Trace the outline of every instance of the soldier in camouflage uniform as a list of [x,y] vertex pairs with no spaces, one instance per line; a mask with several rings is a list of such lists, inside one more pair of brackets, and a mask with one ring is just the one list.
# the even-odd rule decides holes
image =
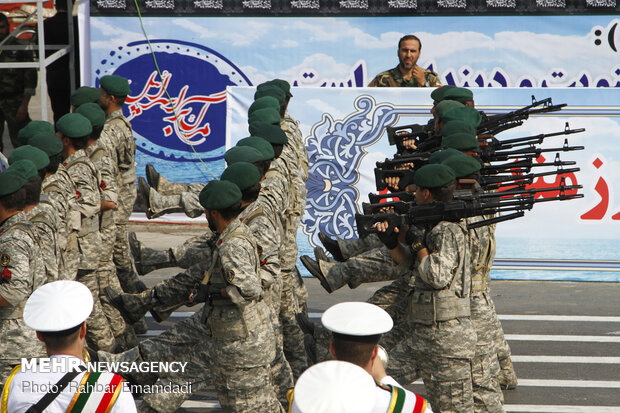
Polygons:
[[41,194],[41,189],[42,183],[41,176],[44,176],[46,167],[49,165],[49,158],[47,154],[41,150],[29,145],[22,145],[11,153],[9,160],[11,164],[20,160],[26,159],[32,162],[38,170],[38,175],[28,181],[24,187],[26,194],[26,202],[24,210],[29,221],[33,223],[38,244],[41,246],[41,251],[44,261],[47,277],[46,282],[56,281],[59,276],[59,266],[61,254],[57,238],[59,231],[60,222],[57,215],[56,210],[49,198],[45,194]]
[[413,35],[407,35],[399,40],[398,49],[399,65],[393,69],[379,73],[368,85],[370,87],[432,87],[441,86],[439,80],[437,73],[427,69],[422,68],[416,64],[420,55],[421,49],[421,42],[419,38]]
[[77,243],[81,220],[75,185],[63,165],[61,165],[63,144],[53,133],[38,133],[28,140],[29,144],[44,151],[51,161],[45,169],[44,178],[42,184],[42,195],[46,195],[55,209],[59,222],[59,229],[56,233],[60,251],[58,280],[76,280],[79,261],[79,249]]
[[[28,110],[28,105],[31,97],[35,95],[37,83],[37,70],[33,68],[14,68],[10,69],[0,69],[0,138],[3,134],[5,121],[8,126],[10,139],[14,148],[18,147],[20,143],[17,139],[17,132],[30,121]],[[32,61],[34,57],[32,52],[17,50],[0,50],[0,63],[11,63]],[[8,19],[4,14],[0,13],[0,43],[9,35],[10,27]],[[25,45],[24,42],[11,38],[4,44],[8,46]]]
[[[387,372],[396,379],[407,375],[410,364],[414,364],[424,381],[428,398],[434,412],[473,412],[472,365],[476,342],[476,333],[470,318],[471,262],[471,249],[468,244],[468,233],[465,222],[456,223],[441,221],[427,232],[412,226],[407,232],[406,242],[411,245],[412,257],[398,241],[396,231],[389,231],[385,222],[378,225],[379,233],[397,262],[415,260],[414,275],[412,279],[414,290],[410,296],[407,315],[411,333],[408,339],[398,344],[389,352],[391,361]],[[436,201],[449,201],[453,196],[455,175],[451,169],[443,165],[426,165],[417,171],[413,181],[417,185],[416,202],[420,205]]]
[[22,313],[25,301],[36,288],[45,283],[46,275],[42,256],[34,234],[35,230],[24,214],[25,192],[23,187],[31,176],[36,176],[36,167],[30,161],[22,160],[16,162],[0,174],[0,386],[2,386],[14,366],[20,363],[22,357],[41,357],[45,355],[45,349],[32,330],[23,324]]
[[61,137],[64,158],[63,163],[76,186],[76,190],[81,216],[81,225],[78,237],[78,243],[80,254],[77,281],[84,283],[92,291],[94,302],[94,307],[90,317],[87,339],[90,347],[110,351],[115,350],[116,344],[109,323],[103,312],[99,297],[99,284],[97,274],[100,260],[99,256],[102,246],[101,235],[99,231],[99,223],[101,207],[101,198],[100,191],[101,175],[87,155],[85,150],[92,128],[90,121],[82,115],[75,113],[71,113],[60,118],[56,125]]

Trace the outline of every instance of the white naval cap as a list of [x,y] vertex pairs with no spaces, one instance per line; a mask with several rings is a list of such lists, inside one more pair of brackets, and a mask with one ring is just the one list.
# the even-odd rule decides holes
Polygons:
[[376,391],[376,384],[370,374],[357,365],[342,361],[332,360],[316,364],[307,369],[299,378],[295,386],[293,402],[291,413],[367,413],[371,412],[375,403]]
[[352,336],[368,336],[382,334],[391,330],[393,326],[393,321],[387,312],[376,305],[364,302],[344,302],[335,305],[326,310],[321,319],[323,325],[332,332]]
[[67,330],[77,326],[84,322],[92,312],[93,306],[93,297],[89,289],[83,284],[79,282],[66,280],[61,280],[45,284],[33,292],[26,302],[23,313],[23,320],[28,327],[41,332],[55,332]]

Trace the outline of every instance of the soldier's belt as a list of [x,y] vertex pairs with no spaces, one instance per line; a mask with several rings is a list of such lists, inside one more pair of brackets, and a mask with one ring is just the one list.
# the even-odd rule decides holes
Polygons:
[[413,322],[429,325],[439,322],[447,321],[464,317],[470,317],[471,313],[470,308],[470,297],[460,298],[455,296],[454,293],[449,291],[416,291],[411,295],[407,311],[409,319]]

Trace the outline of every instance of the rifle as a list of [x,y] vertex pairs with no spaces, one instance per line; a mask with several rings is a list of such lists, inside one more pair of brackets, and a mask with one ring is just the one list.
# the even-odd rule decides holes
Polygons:
[[552,166],[559,167],[575,165],[576,161],[562,161],[557,153],[553,162],[537,163],[533,163],[533,158],[529,158],[514,162],[504,164],[483,166],[480,171],[481,175],[495,175],[502,172],[521,173],[529,173],[532,167],[547,167]]
[[506,161],[511,159],[528,158],[537,158],[541,153],[556,152],[565,152],[576,151],[585,149],[585,146],[568,146],[568,139],[565,139],[563,146],[556,148],[538,148],[532,145],[530,147],[509,151],[495,151],[489,148],[489,150],[480,153],[480,158],[483,162]]
[[532,136],[503,140],[499,140],[493,137],[491,141],[486,143],[490,146],[496,147],[504,147],[507,149],[511,148],[515,146],[526,144],[538,144],[542,143],[545,138],[564,135],[567,135],[584,132],[586,128],[570,129],[569,122],[566,122],[564,131],[562,131],[545,134],[532,135]]
[[481,176],[479,183],[486,190],[498,189],[499,187],[514,186],[514,185],[531,184],[535,178],[554,175],[559,175],[567,173],[572,173],[580,171],[580,168],[576,167],[577,168],[570,168],[566,169],[558,168],[558,170],[539,173],[533,173],[522,175],[507,175],[485,176]]
[[[375,176],[375,180],[377,191],[381,191],[388,188],[384,178],[391,177],[399,177],[400,179],[398,188],[393,188],[402,191],[405,187],[413,182],[414,169],[387,170],[376,168],[374,170]],[[404,183],[404,186],[400,185]]]
[[382,194],[376,194],[370,193],[368,194],[369,200],[371,204],[376,204],[381,203],[382,200],[389,198],[399,198],[399,200],[406,202],[411,202],[415,200],[414,193],[405,191],[400,191],[396,192]]
[[433,131],[432,127],[429,128],[430,123],[426,125],[414,124],[392,127],[387,125],[386,130],[388,137],[389,145],[396,145],[398,153],[402,153],[407,151],[403,144],[404,140],[412,139],[416,140],[416,147],[418,142],[423,141],[429,138]]
[[398,166],[404,164],[409,163],[413,163],[416,167],[425,165],[428,161],[431,154],[427,152],[420,153],[416,153],[415,155],[406,154],[408,155],[396,154],[393,159],[386,158],[383,162],[376,162],[376,167],[380,169],[393,169]]

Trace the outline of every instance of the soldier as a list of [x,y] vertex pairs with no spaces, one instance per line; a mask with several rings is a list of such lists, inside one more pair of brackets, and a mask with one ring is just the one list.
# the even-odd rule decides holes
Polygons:
[[26,202],[24,210],[29,221],[33,223],[38,243],[40,245],[47,276],[46,282],[56,281],[59,276],[59,269],[61,253],[57,235],[60,231],[60,222],[58,218],[56,210],[51,201],[45,194],[41,194],[42,181],[41,177],[45,175],[45,171],[50,161],[48,155],[41,150],[29,145],[22,145],[11,153],[9,160],[11,164],[20,160],[26,159],[32,162],[38,170],[37,176],[33,177],[24,187],[26,194]]
[[[389,365],[387,370],[397,378],[406,374],[411,365],[415,366],[424,382],[428,398],[434,411],[439,412],[446,411],[473,412],[472,371],[472,360],[475,352],[476,334],[470,316],[471,264],[471,249],[468,243],[468,232],[464,222],[458,223],[441,221],[426,232],[414,226],[407,230],[406,244],[411,245],[412,257],[399,242],[397,230],[389,229],[385,223],[378,224],[379,233],[397,263],[414,259],[413,294],[409,296],[408,319],[410,326],[410,335],[406,340],[396,345],[389,353],[394,362]],[[417,186],[415,197],[418,205],[451,200],[454,189],[455,174],[448,166],[432,164],[422,167],[415,173],[414,182]]]
[[35,134],[29,141],[29,144],[44,151],[50,159],[49,165],[45,169],[42,184],[42,193],[48,196],[56,211],[59,221],[59,229],[57,236],[60,251],[59,272],[58,277],[62,280],[76,280],[79,262],[78,234],[81,224],[81,219],[75,186],[64,166],[61,164],[62,158],[63,145],[53,132]]
[[23,210],[25,202],[25,192],[23,188],[30,178],[37,175],[36,167],[29,160],[20,160],[11,165],[8,169],[0,174],[0,371],[0,383],[4,384],[14,366],[19,363],[21,357],[39,357],[44,355],[44,348],[38,341],[34,332],[25,326],[22,317],[22,312],[27,299],[33,291],[45,282],[46,278],[43,260],[37,243],[33,226],[27,219]]
[[397,55],[399,59],[399,65],[393,69],[379,73],[370,83],[368,87],[432,87],[441,86],[437,74],[430,70],[422,68],[416,64],[419,58],[421,51],[421,41],[416,35],[406,35],[399,40]]
[[83,86],[76,89],[70,96],[71,112],[73,112],[79,107],[84,104],[89,103],[98,103],[102,97],[102,93],[101,89],[91,87],[87,86]]
[[[5,121],[8,126],[10,139],[14,148],[18,147],[20,143],[17,138],[17,132],[31,120],[28,113],[28,107],[31,97],[35,95],[37,84],[37,71],[33,68],[13,68],[11,69],[0,69],[0,138],[3,134]],[[0,63],[12,63],[32,61],[34,56],[31,52],[19,50],[1,50],[0,55]],[[4,45],[25,45],[25,43],[12,37],[8,18],[0,12],[0,42],[11,36]]]
[[33,120],[28,123],[22,128],[18,131],[17,136],[20,145],[24,145],[29,144],[29,141],[34,135],[42,133],[55,133],[54,126],[49,122],[45,121]]
[[87,339],[91,348],[95,349],[104,349],[108,351],[115,351],[116,344],[108,322],[103,312],[99,298],[99,286],[97,271],[102,244],[99,223],[101,207],[101,199],[100,190],[101,176],[85,151],[92,129],[90,121],[82,115],[75,113],[69,113],[60,118],[56,125],[60,139],[63,144],[63,164],[75,184],[81,218],[80,230],[78,234],[78,243],[80,254],[77,277],[77,281],[84,283],[92,292],[94,300],[94,308],[89,320],[90,327],[88,331]]
[[[79,282],[63,280],[45,284],[32,293],[24,308],[24,322],[44,345],[53,367],[47,371],[42,365],[34,370],[26,366],[16,366],[3,389],[1,411],[7,412],[36,411],[73,411],[80,407],[85,411],[98,411],[116,413],[134,413],[136,409],[131,393],[124,389],[124,379],[115,373],[107,372],[87,372],[84,356],[86,329],[86,320],[93,309],[93,298],[88,288]],[[46,391],[54,386],[59,389]]]

